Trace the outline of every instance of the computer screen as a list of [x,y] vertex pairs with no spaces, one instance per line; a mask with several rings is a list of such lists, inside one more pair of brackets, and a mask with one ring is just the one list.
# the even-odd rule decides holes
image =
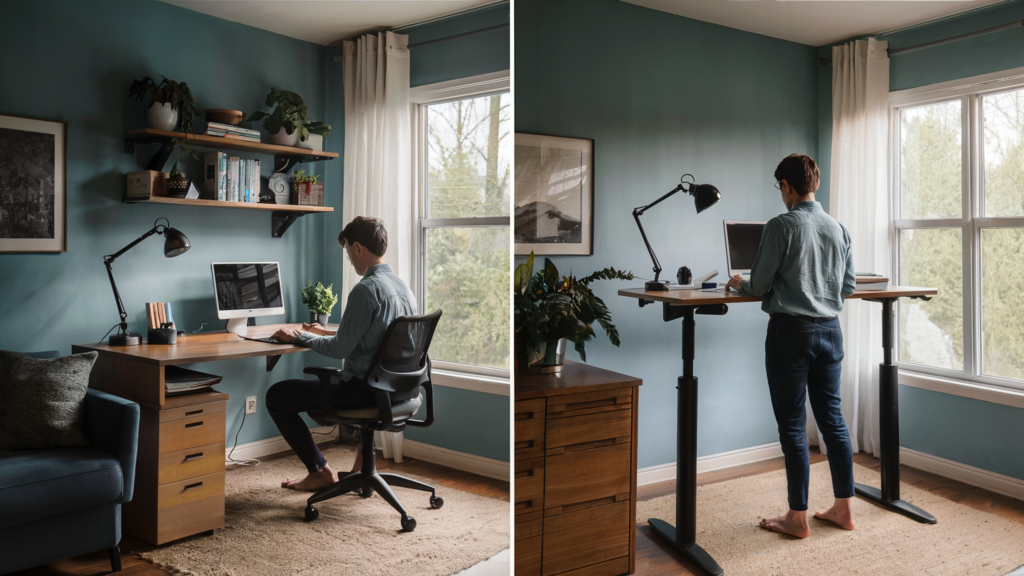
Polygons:
[[223,319],[235,317],[280,314],[284,314],[280,270],[277,262],[269,263],[212,263],[218,313],[219,317]]
[[766,222],[747,222],[725,221],[725,230],[727,257],[730,274],[741,273],[740,271],[749,271],[753,265],[761,239],[762,233]]

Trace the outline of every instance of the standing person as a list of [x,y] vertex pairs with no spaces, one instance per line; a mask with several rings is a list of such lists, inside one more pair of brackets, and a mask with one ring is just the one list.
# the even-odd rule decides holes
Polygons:
[[[317,325],[303,324],[302,330],[283,329],[274,334],[274,338],[308,347],[325,356],[345,360],[340,383],[332,385],[333,405],[342,408],[357,408],[376,405],[373,393],[360,382],[366,375],[388,327],[397,317],[417,314],[415,300],[409,288],[382,260],[387,248],[387,233],[380,219],[359,216],[352,220],[339,234],[338,241],[361,280],[350,293],[337,332],[331,332]],[[285,479],[281,487],[304,491],[313,491],[334,484],[335,477],[299,414],[322,406],[321,386],[319,380],[294,379],[276,383],[268,391],[266,397],[267,409],[286,441],[307,468],[308,475],[301,479]],[[409,398],[397,394],[391,399],[401,401],[417,397],[418,389],[404,394]],[[360,470],[361,455],[358,451],[352,471]]]
[[781,161],[774,175],[787,211],[766,223],[748,281],[736,275],[726,284],[728,289],[763,298],[762,309],[770,315],[765,347],[767,380],[785,458],[789,509],[785,515],[760,521],[761,528],[806,539],[810,532],[807,520],[809,471],[805,400],[809,394],[812,410],[827,449],[835,500],[831,509],[814,515],[850,531],[855,528],[851,510],[854,487],[851,444],[840,406],[840,377],[844,342],[838,317],[844,306],[844,296],[854,293],[855,278],[849,234],[845,228],[825,212],[814,196],[819,184],[819,171],[813,158],[802,154],[792,154]]

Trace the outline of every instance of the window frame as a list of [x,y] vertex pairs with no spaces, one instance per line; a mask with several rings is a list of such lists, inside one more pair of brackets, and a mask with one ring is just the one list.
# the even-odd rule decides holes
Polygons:
[[[929,366],[898,360],[901,374],[906,374],[919,387],[948,388],[950,381],[973,388],[980,386],[996,391],[1024,391],[1024,380],[982,374],[982,324],[983,320],[981,242],[982,231],[987,229],[1024,228],[1024,216],[998,217],[984,217],[984,180],[983,133],[981,97],[1024,89],[1024,67],[889,93],[889,234],[891,253],[891,278],[897,283],[900,276],[899,234],[902,229],[960,229],[962,246],[963,341],[964,349],[962,371]],[[961,108],[961,216],[957,218],[902,218],[901,157],[901,132],[900,111],[950,101],[959,101]],[[895,338],[896,358],[900,359],[899,338]]]
[[[509,70],[491,73],[410,88],[412,148],[412,186],[416,204],[415,208],[416,230],[414,238],[413,292],[421,309],[426,310],[426,237],[428,229],[448,227],[462,228],[473,227],[507,227],[511,238],[511,214],[501,217],[427,218],[427,174],[429,167],[426,157],[428,149],[425,142],[427,117],[426,106],[452,101],[504,93],[509,93],[511,99],[511,76]],[[431,362],[436,369],[456,375],[468,375],[482,377],[475,385],[490,384],[508,387],[511,381],[511,369],[502,369],[436,360]]]

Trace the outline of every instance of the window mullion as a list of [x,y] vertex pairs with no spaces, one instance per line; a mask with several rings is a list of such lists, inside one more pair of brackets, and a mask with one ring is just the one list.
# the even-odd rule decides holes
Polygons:
[[980,372],[979,340],[981,316],[981,309],[976,297],[979,293],[980,285],[977,262],[977,246],[974,219],[976,215],[977,195],[981,185],[982,176],[980,134],[979,100],[976,93],[962,97],[967,112],[964,116],[968,123],[963,131],[967,139],[964,165],[968,168],[965,172],[967,176],[962,200],[963,222],[961,234],[963,249],[962,267],[963,271],[963,308],[964,314],[963,331],[964,353],[964,373],[975,378]]

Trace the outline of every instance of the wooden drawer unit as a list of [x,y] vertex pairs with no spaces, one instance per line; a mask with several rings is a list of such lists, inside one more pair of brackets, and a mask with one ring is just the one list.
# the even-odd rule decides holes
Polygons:
[[515,386],[515,531],[517,576],[616,576],[633,573],[635,562],[636,444],[639,379],[568,361],[560,374],[517,374]]
[[158,486],[225,470],[225,442],[221,442],[193,448],[188,448],[178,451],[160,454],[158,465]]
[[159,453],[165,453],[187,449],[225,441],[225,414],[223,410],[215,413],[189,417],[160,423],[159,440]]

